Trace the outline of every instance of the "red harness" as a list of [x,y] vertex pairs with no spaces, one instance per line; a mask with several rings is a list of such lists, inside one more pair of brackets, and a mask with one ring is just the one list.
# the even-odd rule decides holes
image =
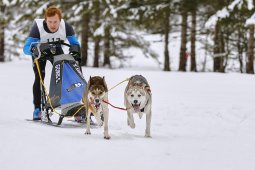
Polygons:
[[[109,101],[102,100],[103,102],[109,105],[114,108],[122,110],[127,110],[130,108],[123,108],[115,106],[108,102]],[[96,105],[92,97],[90,97],[90,104],[95,106],[96,110],[97,109]]]
[[122,110],[128,110],[130,108],[123,108],[115,106],[108,102],[109,101],[102,100],[103,102],[113,107],[114,108]]

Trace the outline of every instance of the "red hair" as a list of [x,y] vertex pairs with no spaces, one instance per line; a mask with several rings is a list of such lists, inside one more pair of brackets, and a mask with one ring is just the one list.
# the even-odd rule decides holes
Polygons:
[[57,14],[58,15],[60,20],[62,19],[62,13],[60,9],[55,6],[50,6],[45,12],[44,17],[46,21],[47,16],[48,17],[52,17],[56,15]]

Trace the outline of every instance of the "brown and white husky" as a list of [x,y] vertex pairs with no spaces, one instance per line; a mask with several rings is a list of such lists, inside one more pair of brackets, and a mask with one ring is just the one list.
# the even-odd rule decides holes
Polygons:
[[96,118],[98,125],[100,126],[104,125],[104,139],[110,139],[110,136],[108,132],[108,121],[109,113],[108,104],[104,103],[103,100],[108,101],[108,90],[104,77],[96,76],[92,77],[91,76],[84,92],[82,100],[85,106],[86,110],[87,123],[86,124],[86,130],[85,134],[89,135],[91,134],[90,129],[90,114],[93,113],[95,118]]

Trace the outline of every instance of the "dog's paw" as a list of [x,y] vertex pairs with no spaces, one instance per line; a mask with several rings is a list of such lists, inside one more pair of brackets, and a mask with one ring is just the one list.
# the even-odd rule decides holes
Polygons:
[[151,138],[151,135],[149,134],[145,134],[146,139],[147,138]]
[[87,135],[91,135],[91,134],[90,130],[86,130],[85,133]]
[[135,123],[130,123],[129,125],[133,130],[135,127]]
[[105,135],[104,138],[104,139],[109,140],[111,137],[109,135]]
[[99,127],[103,126],[103,121],[98,121],[98,126],[101,126]]
[[145,131],[145,137],[151,138],[149,137],[151,137],[150,132],[149,128],[148,130],[147,128]]

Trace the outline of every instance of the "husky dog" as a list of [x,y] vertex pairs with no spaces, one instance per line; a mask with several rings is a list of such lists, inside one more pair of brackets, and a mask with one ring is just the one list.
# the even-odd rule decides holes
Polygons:
[[102,126],[104,123],[104,138],[106,139],[110,139],[110,137],[108,133],[108,120],[109,112],[108,105],[101,100],[109,101],[108,100],[108,91],[106,83],[104,77],[95,76],[90,78],[84,92],[82,100],[85,106],[86,110],[87,123],[86,124],[86,130],[85,134],[89,135],[91,134],[90,129],[90,114],[93,113],[96,119],[99,126]]
[[134,118],[133,117],[133,113],[137,113],[141,119],[144,113],[146,114],[146,124],[145,137],[151,137],[150,131],[151,119],[151,112],[152,96],[151,92],[150,87],[146,79],[141,75],[135,75],[130,78],[124,94],[124,102],[125,106],[127,109],[127,114],[128,118],[127,119],[127,123],[131,128],[135,128]]

